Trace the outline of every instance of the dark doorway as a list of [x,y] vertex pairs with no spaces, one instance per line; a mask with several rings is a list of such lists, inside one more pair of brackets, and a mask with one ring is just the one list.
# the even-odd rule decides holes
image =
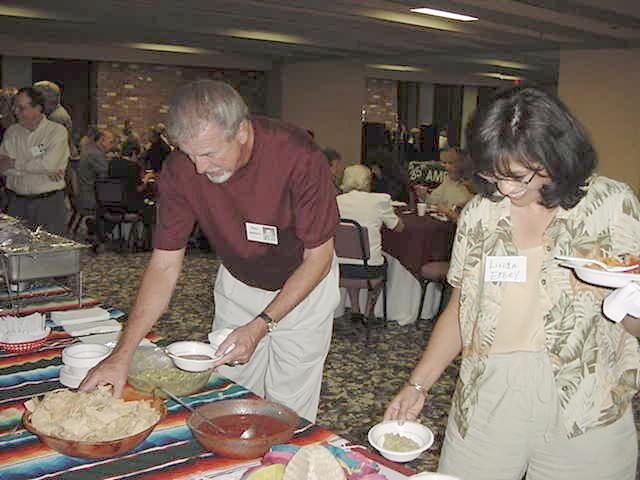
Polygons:
[[34,58],[32,68],[33,83],[43,80],[53,81],[60,86],[62,93],[62,104],[72,116],[74,136],[81,136],[85,134],[88,126],[92,120],[91,113],[90,62],[82,60],[48,59]]

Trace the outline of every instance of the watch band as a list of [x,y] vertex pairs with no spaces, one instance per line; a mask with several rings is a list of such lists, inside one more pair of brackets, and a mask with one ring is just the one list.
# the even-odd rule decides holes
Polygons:
[[265,312],[261,312],[257,317],[263,319],[267,326],[268,332],[271,333],[277,325],[277,323],[270,315]]

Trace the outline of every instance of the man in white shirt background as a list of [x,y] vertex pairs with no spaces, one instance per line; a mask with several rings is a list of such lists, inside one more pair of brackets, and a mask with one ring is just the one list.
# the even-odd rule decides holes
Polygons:
[[41,93],[32,87],[24,87],[17,92],[14,104],[14,111],[18,122],[7,129],[0,147],[0,173],[5,175],[9,199],[8,214],[21,219],[30,227],[42,226],[51,233],[61,234],[65,233],[66,211],[64,188],[66,182],[60,173],[65,171],[69,158],[68,134],[66,128],[47,119],[44,114],[45,108],[45,100]]

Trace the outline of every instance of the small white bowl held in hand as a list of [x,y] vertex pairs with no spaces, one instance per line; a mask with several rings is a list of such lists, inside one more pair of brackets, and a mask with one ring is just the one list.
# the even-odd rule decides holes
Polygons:
[[185,371],[196,372],[204,371],[212,368],[215,362],[219,357],[216,356],[216,350],[212,348],[209,344],[203,342],[191,341],[181,341],[170,344],[165,350],[177,367]]
[[[415,459],[432,445],[434,441],[434,436],[432,431],[427,427],[416,422],[404,421],[401,426],[396,420],[382,422],[371,428],[368,433],[368,442],[375,448],[386,458],[395,462],[408,462]],[[403,452],[390,450],[383,448],[384,438],[384,434],[399,434],[414,441],[419,445],[419,449]]]

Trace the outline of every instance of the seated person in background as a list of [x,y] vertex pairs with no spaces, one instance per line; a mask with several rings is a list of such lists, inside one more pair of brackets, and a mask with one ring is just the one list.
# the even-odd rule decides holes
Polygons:
[[455,147],[445,151],[441,155],[442,164],[447,171],[447,175],[441,184],[425,197],[428,204],[433,205],[448,215],[457,218],[457,214],[462,208],[473,196],[471,192],[462,181],[462,153]]
[[159,123],[151,128],[151,142],[147,150],[144,155],[144,163],[147,169],[152,170],[157,173],[161,171],[164,162],[166,158],[172,150],[172,147],[166,137],[166,128],[164,124]]
[[409,199],[409,178],[407,170],[403,167],[395,156],[390,152],[384,149],[376,149],[366,159],[365,164],[372,170],[374,177],[374,181],[372,184],[372,191],[378,193],[387,193],[395,200],[407,202]]
[[[81,138],[78,144],[78,149],[80,157],[95,146],[95,141],[94,139],[97,132],[97,127],[94,125],[90,125],[87,130],[86,134]],[[114,140],[111,144],[115,144],[115,135]],[[109,149],[112,150],[113,146]]]
[[[341,218],[355,220],[362,226],[368,228],[370,251],[370,257],[366,271],[362,261],[347,259],[339,259],[341,275],[347,276],[351,273],[359,278],[370,273],[372,278],[378,276],[385,267],[382,251],[381,228],[383,224],[389,229],[400,232],[404,229],[404,224],[394,211],[391,202],[391,198],[388,194],[380,193],[371,193],[372,173],[370,169],[363,165],[353,165],[345,168],[341,189],[345,193],[336,197]],[[352,311],[352,318],[361,317],[358,298],[359,291],[355,289],[348,289]],[[368,298],[365,313],[367,318],[371,316],[379,289],[374,298]]]
[[114,140],[114,135],[111,131],[102,129],[93,131],[93,136],[89,141],[85,143],[78,165],[79,189],[76,201],[76,208],[83,215],[93,214],[96,208],[95,189],[96,178],[107,177],[109,169],[109,160],[106,154],[111,150]]
[[120,148],[122,156],[127,158],[133,156],[137,158],[142,152],[142,146],[139,135],[132,128],[130,120],[126,119],[124,122],[124,127],[122,133],[124,138]]
[[109,167],[108,176],[111,178],[117,178],[122,179],[126,182],[127,200],[128,210],[132,212],[141,210],[144,205],[144,193],[145,185],[142,179],[142,169],[137,162],[136,154],[128,157],[123,156],[114,158],[109,162]]
[[332,180],[336,193],[336,195],[340,195],[342,192],[340,186],[344,169],[342,158],[339,152],[334,149],[330,148],[324,148],[323,152],[327,159]]

